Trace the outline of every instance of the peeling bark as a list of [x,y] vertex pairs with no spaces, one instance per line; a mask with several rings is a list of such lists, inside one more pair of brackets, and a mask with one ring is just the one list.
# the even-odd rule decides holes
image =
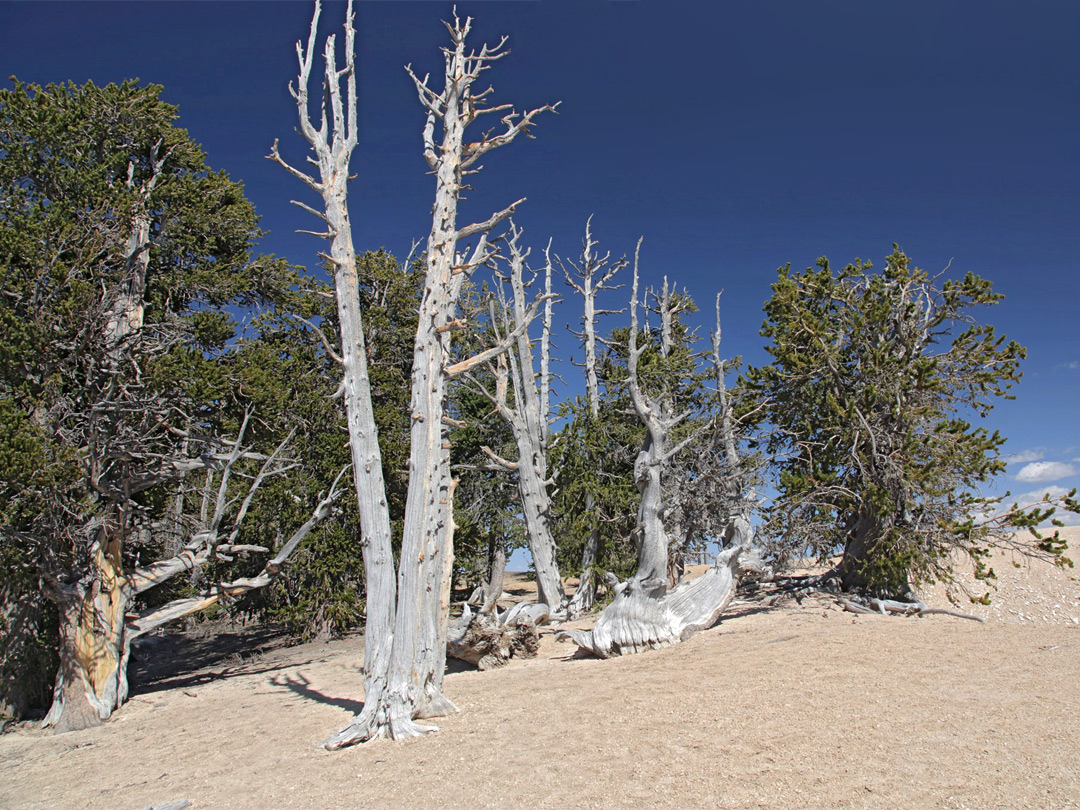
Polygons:
[[129,610],[135,597],[179,574],[195,570],[213,559],[232,559],[227,554],[268,550],[262,547],[235,543],[251,502],[265,478],[287,468],[277,465],[289,436],[265,462],[252,481],[232,523],[226,544],[218,542],[224,518],[232,502],[227,496],[232,465],[246,454],[242,442],[248,419],[243,421],[233,452],[222,470],[215,511],[208,523],[176,556],[125,573],[122,568],[122,538],[119,516],[106,523],[93,547],[93,573],[74,583],[54,583],[48,590],[60,609],[60,662],[52,706],[42,724],[60,733],[89,727],[107,719],[128,697],[127,666],[132,641],[158,627],[270,583],[279,574],[289,557],[320,521],[330,515],[344,469],[308,521],[298,529],[256,577],[206,585],[198,596],[179,599],[135,614]]
[[126,700],[128,691],[126,671],[130,640],[125,633],[124,616],[130,592],[125,586],[119,559],[121,544],[118,531],[101,530],[103,537],[94,546],[95,575],[82,582],[65,586],[54,597],[60,609],[60,661],[52,706],[41,724],[60,733],[91,727],[107,719]]
[[[89,569],[67,584],[56,583],[45,591],[58,607],[60,627],[59,668],[51,707],[43,723],[59,732],[82,729],[106,719],[126,700],[128,689],[126,671],[130,640],[126,637],[124,618],[132,591],[123,571],[122,548],[126,523],[125,504],[113,504],[104,526],[99,530],[91,548]],[[129,162],[126,186],[136,200],[125,246],[125,275],[116,292],[104,326],[107,362],[115,373],[124,360],[126,343],[137,338],[143,327],[144,298],[150,255],[150,198],[162,174],[169,152],[160,155],[161,140],[150,149],[150,176],[136,187],[134,180],[135,161]],[[99,464],[92,464],[91,479],[100,477]],[[103,489],[95,479],[96,488]]]

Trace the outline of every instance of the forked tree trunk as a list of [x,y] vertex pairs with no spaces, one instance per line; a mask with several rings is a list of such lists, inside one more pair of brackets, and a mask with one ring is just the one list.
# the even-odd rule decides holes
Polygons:
[[[496,382],[495,395],[482,388],[498,413],[511,429],[518,453],[517,462],[509,461],[484,448],[490,459],[505,470],[516,472],[527,539],[537,579],[538,599],[554,613],[563,609],[566,599],[556,561],[556,546],[552,531],[552,512],[549,488],[555,480],[548,475],[546,439],[549,414],[546,410],[550,383],[548,349],[551,328],[550,307],[552,297],[550,290],[551,266],[549,261],[545,270],[545,293],[532,302],[544,301],[545,311],[541,342],[541,372],[538,380],[534,370],[532,343],[527,330],[520,333],[513,348],[489,365]],[[525,264],[529,251],[520,249],[521,230],[511,223],[508,241],[512,302],[507,302],[501,288],[503,332],[509,332],[514,325],[531,320],[526,298]]]
[[[638,570],[630,580],[615,585],[615,598],[601,614],[592,630],[559,632],[557,639],[574,641],[580,648],[601,657],[638,652],[682,641],[692,633],[713,625],[734,595],[735,571],[742,548],[736,546],[721,553],[706,574],[669,590],[667,577],[669,540],[664,524],[665,510],[661,475],[665,465],[683,446],[669,447],[670,430],[686,416],[672,413],[672,398],[666,389],[652,397],[641,387],[637,367],[644,348],[638,346],[638,263],[639,241],[634,263],[628,355],[628,386],[635,411],[646,427],[646,437],[635,463],[635,479],[641,498],[635,535],[638,553]],[[661,354],[666,357],[670,350],[670,324],[677,305],[669,294],[666,281],[659,301],[661,320]]]
[[[502,46],[467,54],[465,42],[472,21],[448,25],[454,45],[445,51],[445,88],[439,95],[408,70],[428,115],[423,136],[425,157],[436,178],[436,194],[427,252],[427,267],[413,352],[409,480],[399,566],[395,583],[389,532],[389,517],[367,372],[353,245],[346,204],[348,166],[357,135],[355,55],[352,0],[347,7],[345,69],[337,71],[333,36],[326,38],[321,127],[316,130],[308,115],[308,90],[321,5],[316,3],[306,47],[298,42],[299,80],[294,91],[301,131],[314,152],[320,173],[319,181],[284,162],[275,144],[270,157],[322,196],[323,212],[298,204],[327,223],[327,231],[315,234],[330,240],[340,320],[347,416],[364,543],[367,596],[364,709],[347,725],[324,744],[331,750],[381,736],[403,739],[435,729],[414,723],[416,718],[436,716],[455,710],[441,690],[445,661],[445,582],[452,553],[452,482],[443,407],[449,379],[503,353],[521,332],[506,336],[508,341],[460,363],[451,364],[451,330],[458,328],[457,307],[462,285],[474,269],[493,258],[486,233],[513,212],[513,205],[484,222],[457,229],[457,206],[464,178],[484,154],[517,138],[546,107],[518,116],[511,111],[501,117],[505,130],[466,144],[464,130],[479,116],[508,108],[483,108],[487,91],[473,95],[471,86],[490,62],[503,56]],[[468,259],[457,255],[457,242],[477,235],[481,238]],[[442,143],[436,143],[436,124],[442,125]],[[346,80],[347,96],[343,101],[340,82]]]

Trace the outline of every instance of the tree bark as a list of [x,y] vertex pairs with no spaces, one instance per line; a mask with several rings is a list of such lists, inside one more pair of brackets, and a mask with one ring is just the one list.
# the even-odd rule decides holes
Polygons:
[[548,414],[545,409],[549,384],[548,373],[547,346],[550,339],[550,262],[545,269],[545,293],[538,298],[546,306],[541,341],[542,359],[539,383],[534,370],[532,344],[528,331],[519,327],[532,320],[532,310],[526,302],[525,264],[529,251],[521,249],[519,243],[521,232],[511,222],[509,239],[511,303],[501,291],[505,332],[510,332],[511,325],[518,325],[518,334],[513,348],[490,365],[497,382],[494,397],[487,392],[497,412],[510,427],[518,453],[518,462],[509,462],[488,451],[489,457],[505,469],[516,472],[527,537],[537,579],[538,599],[554,612],[561,610],[567,602],[556,560],[556,548],[551,525],[551,507],[546,442]]
[[864,509],[849,536],[838,570],[841,585],[844,590],[892,600],[910,601],[917,600],[913,593],[907,571],[901,566],[887,564],[894,557],[889,554],[881,554],[875,547],[883,541],[887,528],[883,521],[868,509]]
[[507,559],[505,545],[501,539],[493,537],[489,540],[488,561],[486,580],[471,593],[468,604],[477,607],[479,613],[491,613],[495,608],[497,602],[502,596]]
[[[109,516],[90,548],[90,570],[73,584],[58,585],[51,594],[58,606],[60,627],[60,664],[52,705],[43,723],[59,732],[83,729],[108,718],[127,698],[128,688],[126,670],[130,640],[126,638],[124,618],[131,592],[123,572],[123,541],[127,525],[127,504],[117,503],[108,508]],[[107,351],[106,360],[115,375],[123,362],[126,343],[137,338],[143,327],[144,298],[150,255],[151,227],[150,200],[169,154],[160,154],[161,140],[149,150],[150,176],[136,187],[134,180],[134,162],[129,162],[126,186],[133,194],[135,206],[124,251],[125,276],[115,290],[104,328]],[[99,476],[97,461],[92,463],[91,478]]]
[[524,602],[501,614],[497,612],[472,614],[468,609],[449,629],[448,653],[451,657],[471,663],[481,670],[502,666],[513,657],[523,658],[535,657],[539,648],[539,626],[547,622],[550,615],[546,604]]
[[127,699],[128,689],[126,670],[130,641],[126,633],[125,618],[130,592],[123,575],[120,556],[122,548],[119,526],[113,522],[101,531],[93,550],[93,572],[77,583],[65,585],[51,595],[58,607],[60,616],[60,662],[52,705],[42,724],[59,733],[87,728],[107,719]]

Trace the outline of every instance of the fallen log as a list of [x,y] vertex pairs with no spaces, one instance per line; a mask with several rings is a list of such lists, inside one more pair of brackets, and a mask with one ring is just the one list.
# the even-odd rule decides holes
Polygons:
[[501,614],[496,610],[474,614],[466,603],[462,617],[450,623],[448,630],[447,654],[451,657],[471,663],[482,671],[504,665],[513,657],[522,658],[535,657],[539,648],[539,627],[549,620],[550,613],[547,604],[522,602]]
[[878,598],[864,599],[839,597],[838,602],[847,610],[854,613],[887,615],[891,614],[923,616],[928,615],[946,615],[958,618],[971,620],[986,624],[985,618],[945,608],[932,608],[921,602],[906,602]]

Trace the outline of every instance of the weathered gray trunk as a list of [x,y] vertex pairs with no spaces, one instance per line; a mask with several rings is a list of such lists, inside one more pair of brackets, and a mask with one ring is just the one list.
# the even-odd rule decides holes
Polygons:
[[505,547],[502,540],[492,537],[489,542],[487,571],[485,581],[473,591],[468,601],[469,605],[477,607],[479,613],[491,613],[502,595],[507,560]]
[[[396,612],[392,603],[373,618],[370,601],[379,594],[369,577],[364,710],[349,724],[324,743],[330,750],[385,735],[398,740],[436,729],[414,723],[416,718],[438,716],[456,710],[441,691],[446,653],[445,609],[439,608],[452,553],[453,504],[448,440],[443,417],[448,382],[454,376],[507,350],[509,342],[457,364],[450,361],[451,330],[458,328],[457,307],[463,282],[472,271],[492,258],[485,233],[512,213],[512,206],[475,225],[457,228],[457,208],[464,176],[484,153],[511,141],[528,128],[539,109],[520,117],[504,116],[505,131],[466,145],[464,129],[486,110],[480,105],[485,94],[471,95],[472,83],[501,50],[484,48],[479,54],[467,54],[465,43],[471,21],[462,24],[456,19],[449,29],[454,47],[445,50],[445,88],[439,95],[409,71],[428,116],[424,131],[424,155],[437,180],[426,258],[427,264],[413,353],[409,477],[397,582]],[[345,127],[339,124],[341,104],[337,90],[338,74],[333,68],[333,41],[330,37],[326,50],[328,95],[335,113],[335,140]],[[355,105],[351,1],[346,24],[351,144],[355,144]],[[479,243],[468,260],[456,255],[458,241],[480,234]],[[318,14],[317,4],[307,48],[308,65],[314,45]],[[345,184],[347,156],[334,164]],[[332,219],[328,230],[333,243],[339,234]],[[301,128],[306,124],[306,93],[301,108]],[[442,123],[442,141],[436,145],[436,122]],[[385,507],[384,489],[375,490],[381,506]],[[306,73],[302,67],[301,83],[306,85]]]
[[[554,612],[564,607],[566,599],[556,561],[556,548],[551,525],[551,507],[546,446],[548,415],[545,408],[549,383],[546,357],[551,325],[549,313],[545,315],[542,333],[542,371],[538,381],[535,373],[531,339],[527,331],[519,328],[532,320],[533,311],[526,302],[524,271],[528,251],[519,247],[520,231],[511,224],[509,281],[512,293],[512,302],[504,302],[505,331],[515,324],[519,332],[512,350],[499,357],[492,370],[497,380],[496,393],[492,400],[497,411],[510,427],[518,453],[518,462],[507,462],[490,453],[491,458],[509,470],[516,471],[526,532],[537,580],[538,598]],[[545,272],[546,292],[537,300],[543,300],[546,312],[551,302],[550,283],[551,266],[549,262]]]
[[721,536],[724,546],[742,546],[745,550],[740,558],[739,575],[741,579],[760,578],[769,574],[771,570],[763,557],[762,550],[754,543],[755,531],[749,518],[753,511],[756,498],[747,478],[743,462],[738,454],[734,420],[725,380],[725,363],[720,353],[722,334],[720,308],[721,295],[717,293],[715,305],[716,328],[712,335],[712,360],[714,367],[716,388],[720,411],[719,431],[725,460],[727,466],[725,487],[731,494],[725,499],[728,509],[728,519]]
[[[712,568],[701,578],[683,583],[669,591],[667,578],[669,541],[664,523],[665,511],[662,474],[665,465],[682,447],[668,447],[671,429],[686,416],[672,413],[672,397],[666,387],[653,397],[643,389],[638,374],[638,364],[645,347],[638,346],[638,269],[635,255],[628,354],[628,387],[636,413],[646,427],[646,438],[635,462],[635,480],[641,499],[634,536],[638,553],[638,570],[630,580],[615,585],[615,599],[601,614],[592,630],[562,632],[556,638],[574,641],[579,647],[600,657],[637,652],[685,640],[692,633],[715,623],[735,592],[735,570],[742,547],[734,547],[720,554]],[[671,350],[671,321],[676,305],[665,282],[659,301],[661,320],[661,354],[666,358]]]
[[[356,76],[352,1],[347,6],[345,68],[338,73],[333,36],[326,39],[322,125],[317,131],[309,118],[308,91],[321,7],[317,0],[306,48],[297,43],[300,72],[296,89],[290,88],[297,105],[300,130],[314,153],[319,172],[318,180],[290,166],[280,157],[276,140],[269,156],[321,196],[323,212],[296,203],[325,222],[326,231],[316,234],[330,241],[329,258],[334,275],[341,342],[340,362],[343,370],[345,408],[361,528],[366,590],[365,655],[365,708],[354,724],[374,733],[385,726],[376,709],[387,686],[395,610],[395,584],[390,526],[381,455],[371,398],[355,256],[347,205],[347,187],[350,157],[357,141]],[[343,100],[339,81],[346,78],[347,96]]]
[[685,581],[673,589],[660,592],[655,588],[644,584],[636,577],[614,585],[614,600],[602,611],[591,631],[559,631],[556,639],[573,641],[583,650],[603,658],[646,651],[684,641],[696,632],[707,629],[715,625],[735,594],[736,570],[741,547],[734,547],[720,553],[712,567],[699,578]]
[[448,653],[451,657],[468,662],[483,670],[502,666],[512,657],[524,658],[535,657],[539,648],[539,634],[538,627],[548,621],[549,614],[547,606],[543,604],[520,603],[504,613],[497,612],[472,614],[467,607],[464,614],[449,627]]

